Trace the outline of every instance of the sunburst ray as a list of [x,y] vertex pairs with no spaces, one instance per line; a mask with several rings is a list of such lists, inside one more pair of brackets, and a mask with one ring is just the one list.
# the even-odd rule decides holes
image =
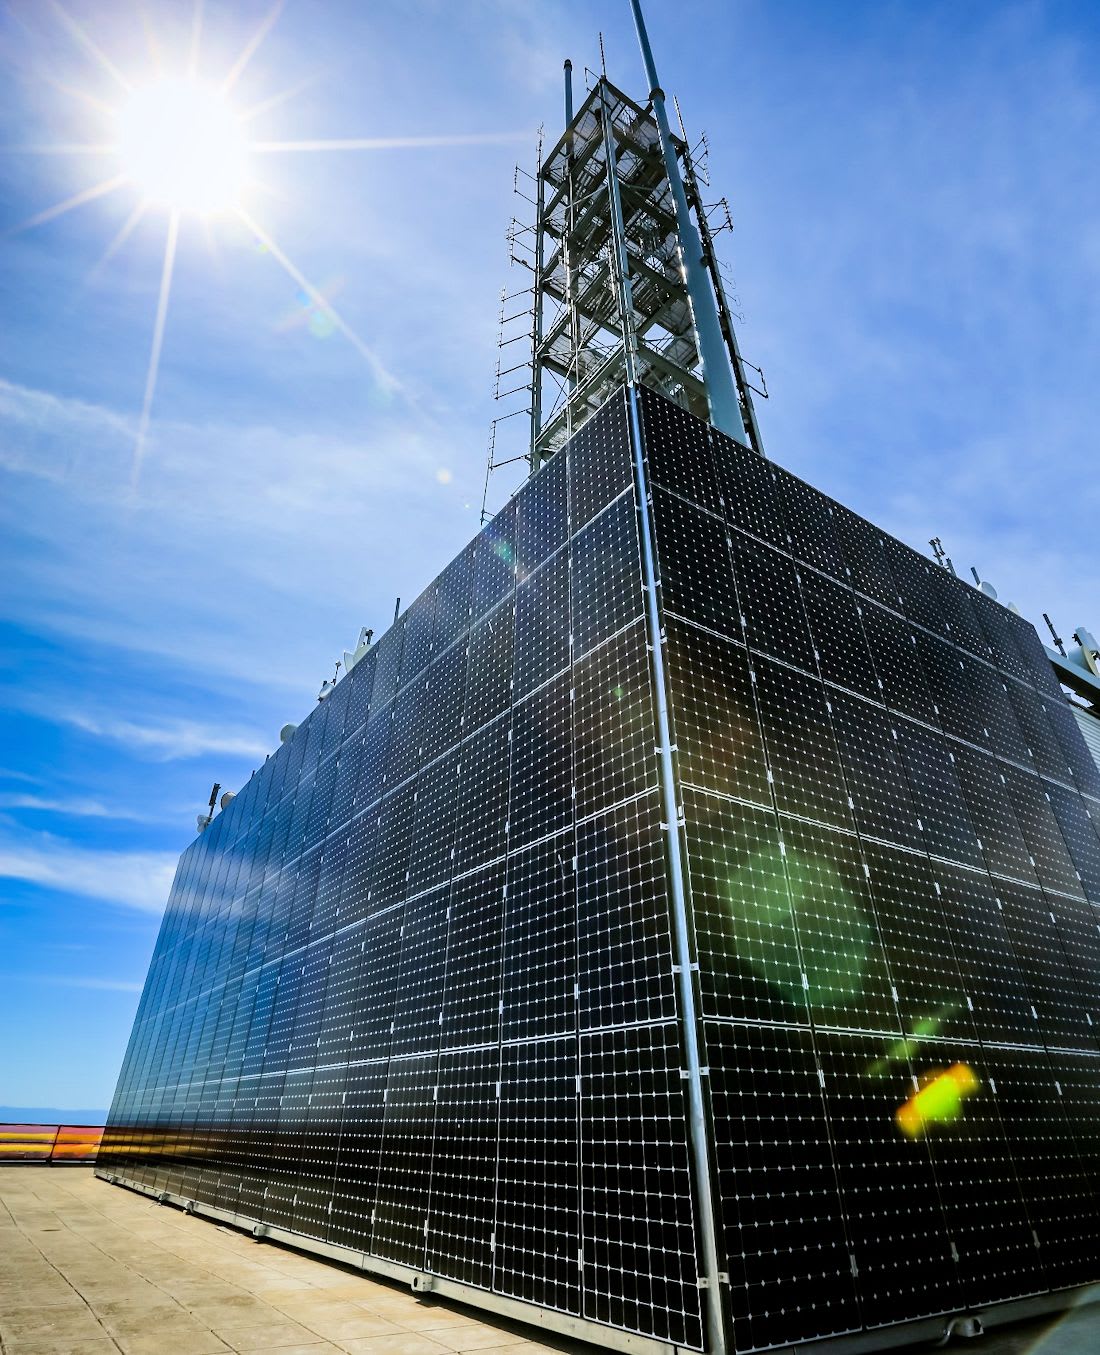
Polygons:
[[160,363],[178,237],[180,214],[179,210],[172,210],[169,219],[154,328],[142,406],[134,452],[131,480],[131,491],[136,492],[140,477]]
[[401,390],[400,383],[387,370],[376,355],[324,296],[291,261],[267,232],[242,208],[237,208],[237,214],[250,231],[256,236],[288,274],[310,298],[331,320],[334,326],[347,338],[366,361],[379,385],[391,392]]
[[59,0],[48,0],[51,9],[70,35],[93,59],[99,67],[119,84],[122,89],[128,93],[132,92],[132,85],[117,67],[78,24],[61,4]]
[[314,73],[299,80],[292,85],[243,111],[239,116],[242,123],[251,121],[290,100],[318,83],[321,78],[320,73]]
[[276,0],[242,50],[221,85],[221,92],[224,96],[230,92],[261,45],[276,24],[283,8],[283,0]]
[[108,118],[113,116],[114,110],[107,102],[98,98],[89,92],[67,84],[48,74],[43,73],[37,77],[45,84],[68,97],[84,103],[101,115]]
[[115,191],[125,185],[128,181],[125,175],[120,174],[111,179],[102,181],[44,210],[4,232],[5,238],[43,224],[77,208]]
[[142,201],[135,206],[88,273],[85,279],[85,286],[90,287],[95,285],[110,261],[130,236],[148,211],[148,204]]
[[12,145],[0,147],[0,153],[15,155],[32,155],[41,156],[64,155],[105,155],[118,153],[118,145],[111,143],[94,143],[58,142],[56,143],[35,143],[23,145]]
[[197,74],[203,23],[204,0],[194,0],[189,51],[187,65],[187,74],[189,79],[194,79]]

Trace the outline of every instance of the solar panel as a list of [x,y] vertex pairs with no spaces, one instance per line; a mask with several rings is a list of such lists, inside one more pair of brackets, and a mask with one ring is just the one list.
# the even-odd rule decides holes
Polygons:
[[[1095,1281],[1100,1270],[1100,835],[1100,780],[1028,625],[828,498],[646,389],[639,390],[645,478],[636,472],[626,394],[608,402],[436,579],[181,857],[98,1161],[101,1175],[375,1262],[540,1309],[547,1323],[701,1351],[715,1305],[738,1352],[887,1326]],[[672,745],[659,747],[653,649],[663,656]],[[677,924],[683,899],[695,1013],[686,1013]],[[691,1135],[687,1095],[697,1074],[703,1088],[704,1138]],[[693,1074],[685,1046],[686,1019],[698,1022],[703,1071]],[[656,575],[643,568],[641,508],[651,517]],[[707,1203],[715,1214],[718,1285],[708,1278]],[[671,875],[673,839],[682,849],[682,876]],[[659,633],[646,607],[654,583]]]

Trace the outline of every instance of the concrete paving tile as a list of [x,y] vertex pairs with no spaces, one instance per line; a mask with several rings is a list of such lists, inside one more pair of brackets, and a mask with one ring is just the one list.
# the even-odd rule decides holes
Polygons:
[[100,1306],[96,1313],[104,1325],[110,1332],[122,1331],[162,1329],[166,1327],[197,1325],[185,1310],[178,1305],[161,1302],[151,1303],[136,1303],[119,1306]]
[[510,1344],[496,1348],[492,1348],[491,1355],[562,1355],[562,1350],[588,1350],[593,1348],[585,1343],[570,1343],[567,1338],[562,1337],[562,1346],[547,1346],[534,1339],[528,1340],[518,1339],[513,1335]]
[[437,1304],[423,1303],[416,1305],[415,1310],[405,1317],[393,1319],[414,1331],[430,1331],[446,1329],[457,1329],[484,1326],[484,1319],[471,1314],[467,1311]]
[[248,1352],[270,1348],[285,1348],[321,1341],[321,1337],[295,1323],[270,1321],[245,1327],[215,1327],[216,1333],[235,1351]]
[[305,1279],[295,1279],[272,1272],[265,1275],[251,1278],[247,1287],[253,1293],[263,1298],[265,1302],[272,1302],[273,1298],[296,1297],[323,1292],[321,1287]]
[[212,1301],[193,1302],[187,1305],[188,1312],[214,1329],[220,1325],[248,1325],[277,1316],[269,1305],[249,1295],[239,1295]]
[[[354,1325],[354,1330],[348,1330],[341,1333],[349,1337],[364,1337],[376,1335],[388,1335],[399,1334],[409,1329],[384,1317],[362,1310],[355,1319],[337,1319],[337,1326],[341,1322],[348,1322]],[[317,1325],[311,1321],[309,1325]],[[330,1334],[329,1339],[334,1339]]]
[[324,1292],[332,1298],[355,1301],[364,1296],[380,1293],[392,1292],[385,1286],[380,1285],[372,1279],[350,1276],[336,1271],[335,1282],[324,1286]]
[[86,1306],[79,1294],[66,1287],[52,1287],[46,1290],[27,1288],[9,1290],[0,1297],[0,1316],[18,1317],[24,1311],[36,1313],[44,1308],[85,1310]]
[[[482,1324],[476,1323],[467,1328],[434,1329],[426,1333],[455,1352],[487,1351],[494,1355],[498,1355],[500,1348],[509,1347],[516,1348],[517,1341],[522,1342],[524,1338],[513,1331],[495,1328]],[[534,1345],[522,1347],[533,1353],[540,1348]]]
[[188,1333],[173,1332],[148,1332],[118,1336],[118,1344],[125,1355],[221,1355],[231,1348],[210,1332]]
[[408,1325],[422,1315],[435,1311],[434,1305],[429,1306],[411,1296],[382,1292],[365,1299],[355,1300],[359,1306],[367,1311],[404,1325]]
[[234,1286],[226,1285],[216,1281],[205,1282],[191,1281],[172,1282],[167,1280],[162,1286],[163,1290],[178,1302],[187,1307],[228,1302],[241,1298],[253,1297]]
[[0,1335],[5,1346],[15,1341],[47,1340],[75,1342],[81,1340],[101,1339],[107,1334],[91,1313],[86,1309],[79,1311],[62,1308],[47,1308],[16,1320],[5,1318],[0,1319]]
[[301,1344],[290,1346],[271,1346],[248,1352],[247,1355],[345,1355],[343,1349],[328,1342],[320,1341],[315,1343]]
[[308,1321],[311,1326],[317,1321],[334,1321],[360,1318],[364,1316],[363,1309],[354,1303],[327,1298],[324,1290],[315,1290],[271,1305],[300,1321]]
[[390,1336],[381,1336],[347,1340],[340,1343],[348,1355],[452,1355],[447,1347],[428,1337],[414,1333],[406,1333]]
[[5,1344],[5,1352],[11,1355],[118,1355],[119,1348],[112,1339],[106,1338],[101,1340],[80,1341],[74,1342],[68,1340],[58,1341],[32,1341],[28,1342],[16,1341],[10,1344]]

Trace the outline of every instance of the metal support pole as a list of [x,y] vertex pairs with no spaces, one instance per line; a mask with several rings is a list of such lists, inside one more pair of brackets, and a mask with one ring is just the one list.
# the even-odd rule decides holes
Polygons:
[[564,63],[565,126],[567,130],[571,127],[573,120],[572,64],[571,60],[567,58]]
[[[566,305],[568,310],[570,355],[566,380],[567,391],[571,391],[577,385],[580,339],[576,302],[574,273],[572,265],[572,238],[575,221],[575,205],[573,125],[574,113],[571,60],[564,61],[564,93],[565,107],[567,196],[564,233],[562,239],[562,259],[565,282]],[[566,439],[572,436],[572,404],[567,395],[565,407]]]
[[542,463],[539,443],[542,421],[542,385],[539,354],[543,336],[543,295],[542,290],[544,255],[544,240],[543,217],[545,201],[545,185],[542,173],[542,137],[540,132],[536,177],[537,191],[533,293],[531,385],[531,402],[529,458],[530,474],[536,473]]
[[613,255],[622,315],[627,385],[626,392],[639,522],[651,673],[654,686],[656,731],[659,751],[662,806],[668,856],[672,927],[688,1095],[688,1122],[701,1255],[701,1298],[708,1355],[725,1355],[726,1347],[716,1221],[713,1202],[710,1140],[703,1087],[694,957],[685,883],[686,878],[681,839],[681,814],[677,792],[657,585],[656,559],[637,395],[636,334],[614,143],[603,85],[601,81],[601,105],[612,230]]
[[636,383],[626,389],[639,510],[643,573],[660,766],[661,800],[668,854],[672,927],[688,1094],[688,1119],[700,1253],[702,1315],[708,1355],[724,1355],[727,1349],[722,1292],[723,1279],[712,1188],[711,1146],[704,1092],[697,1001],[694,976],[696,969],[685,884],[681,816],[672,751],[672,740],[657,590],[655,555],[644,462]]
[[635,383],[637,372],[637,340],[631,283],[629,273],[625,231],[614,141],[605,83],[602,79],[599,86],[600,93],[601,127],[604,147],[611,227],[614,269],[624,347],[626,382],[631,386]]
[[716,428],[747,446],[751,445],[745,428],[732,371],[727,356],[713,290],[705,266],[702,245],[688,205],[665,105],[664,93],[659,84],[639,0],[630,0],[650,91],[650,99],[658,129],[662,154],[675,205],[681,259],[705,382],[711,421]]
[[720,326],[727,341],[728,350],[732,361],[743,420],[749,435],[749,440],[754,449],[763,456],[762,439],[748,382],[745,372],[731,312],[720,272],[713,240],[703,208],[690,152],[685,151],[684,162],[689,187],[696,206],[705,264],[711,279],[718,305]]

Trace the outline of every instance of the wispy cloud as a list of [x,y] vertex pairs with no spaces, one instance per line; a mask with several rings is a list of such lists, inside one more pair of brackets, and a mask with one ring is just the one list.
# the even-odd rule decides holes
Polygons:
[[176,858],[168,853],[103,851],[78,846],[47,834],[38,834],[30,841],[0,841],[0,877],[18,880],[55,890],[146,912],[160,913],[169,893],[176,866]]
[[133,755],[160,761],[186,759],[208,754],[261,758],[271,750],[270,741],[264,741],[257,734],[232,727],[221,727],[183,719],[147,724],[111,717],[102,717],[71,709],[51,710],[48,706],[40,713],[91,735],[121,745]]
[[78,797],[56,798],[24,793],[10,793],[0,792],[0,810],[20,810],[45,813],[77,818],[106,818],[146,823],[160,821],[166,815],[155,815],[122,806],[108,805],[95,799]]
[[[362,624],[378,624],[381,607],[374,595],[414,594],[475,528],[475,504],[455,501],[459,490],[436,479],[435,470],[454,458],[448,440],[383,407],[370,413],[361,433],[238,423],[159,421],[152,431],[138,499],[128,497],[133,428],[110,408],[0,380],[0,466],[8,485],[0,501],[0,529],[11,543],[4,612],[18,624],[174,661],[178,674],[227,677],[269,687],[308,689]],[[283,624],[293,608],[295,646],[273,643],[273,627]]]
[[131,993],[141,993],[143,986],[143,982],[89,976],[7,973],[0,976],[3,981],[8,982],[16,981],[37,984],[104,991]]

